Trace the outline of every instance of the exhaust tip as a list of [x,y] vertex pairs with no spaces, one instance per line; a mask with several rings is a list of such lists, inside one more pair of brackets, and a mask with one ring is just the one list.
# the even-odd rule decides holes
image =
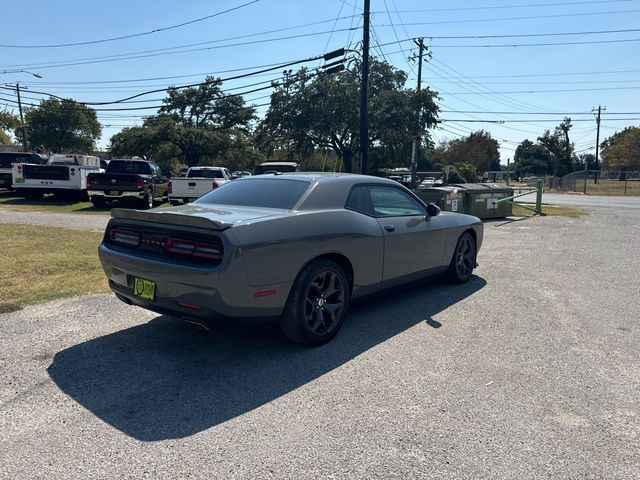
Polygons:
[[198,329],[204,331],[210,331],[210,329],[207,324],[202,321],[195,319],[187,318],[183,318],[184,323],[193,328]]

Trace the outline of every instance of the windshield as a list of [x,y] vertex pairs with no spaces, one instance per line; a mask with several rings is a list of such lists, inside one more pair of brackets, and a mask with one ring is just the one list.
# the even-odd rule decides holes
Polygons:
[[106,173],[119,173],[142,174],[150,174],[151,172],[150,166],[148,163],[139,161],[129,161],[113,160],[107,165]]
[[187,177],[192,178],[225,178],[221,170],[201,169],[197,169],[195,170],[191,169],[188,173]]
[[309,187],[309,182],[301,180],[280,179],[276,177],[274,178],[238,180],[227,183],[205,195],[193,203],[245,206],[285,209],[291,209]]
[[255,167],[254,172],[255,175],[263,174],[269,172],[284,172],[282,173],[291,172],[296,172],[296,165],[276,164],[262,164]]

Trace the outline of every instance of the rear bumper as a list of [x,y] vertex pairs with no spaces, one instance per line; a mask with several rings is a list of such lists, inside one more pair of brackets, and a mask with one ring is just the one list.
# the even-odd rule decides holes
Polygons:
[[[274,294],[266,296],[254,296],[256,288],[250,286],[247,281],[242,261],[235,260],[217,267],[207,268],[194,267],[135,256],[103,244],[99,248],[99,257],[111,288],[122,301],[154,311],[189,318],[211,319],[216,317],[271,318],[281,315],[291,285],[273,285],[259,287],[259,291],[274,291]],[[156,284],[155,297],[152,302],[135,296],[133,287],[135,276],[149,280]]]
[[102,197],[106,199],[119,199],[123,198],[142,199],[145,195],[146,191],[142,190],[132,191],[118,191],[118,195],[111,195],[109,190],[88,190],[89,197]]

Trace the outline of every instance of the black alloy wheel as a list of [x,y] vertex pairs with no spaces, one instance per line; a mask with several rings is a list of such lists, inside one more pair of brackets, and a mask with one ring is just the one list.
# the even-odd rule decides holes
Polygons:
[[348,281],[342,269],[336,263],[326,260],[316,260],[303,269],[295,283],[279,324],[285,336],[296,342],[317,345],[327,342],[335,336],[344,322],[349,304],[350,292]]
[[459,239],[455,248],[452,260],[449,267],[448,274],[449,279],[456,283],[462,283],[467,282],[470,278],[476,265],[476,249],[475,242],[472,236],[469,232],[465,232]]
[[101,197],[93,196],[90,200],[94,207],[97,208],[105,208],[107,203],[105,198]]

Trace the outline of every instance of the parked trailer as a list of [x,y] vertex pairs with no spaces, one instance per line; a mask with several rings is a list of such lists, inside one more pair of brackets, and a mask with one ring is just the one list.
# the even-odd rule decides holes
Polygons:
[[12,170],[12,187],[18,194],[31,199],[40,199],[45,193],[50,193],[62,198],[81,200],[88,200],[87,189],[87,176],[91,173],[98,173],[103,171],[100,166],[100,159],[94,156],[75,154],[54,154],[47,165],[40,165],[31,163],[19,164],[14,164]]

